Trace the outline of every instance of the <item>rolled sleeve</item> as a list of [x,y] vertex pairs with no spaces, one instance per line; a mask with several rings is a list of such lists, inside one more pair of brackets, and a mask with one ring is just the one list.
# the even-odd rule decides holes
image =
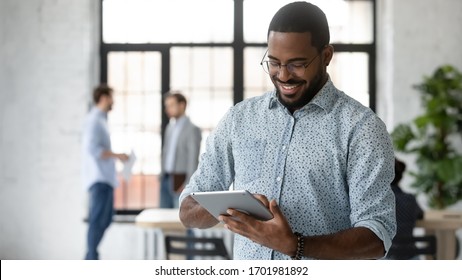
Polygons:
[[396,232],[395,201],[393,192],[390,185],[394,175],[394,154],[390,137],[382,121],[373,115],[368,115],[363,121],[359,123],[352,140],[348,170],[349,185],[351,212],[350,218],[354,227],[364,227],[368,228],[376,234],[383,242],[386,252],[390,248],[392,240]]
[[375,220],[365,220],[367,221],[362,221],[355,224],[354,227],[362,227],[370,229],[377,237],[381,239],[384,245],[384,248],[387,253],[390,247],[391,247],[392,241],[392,237],[387,230],[383,225],[383,224]]

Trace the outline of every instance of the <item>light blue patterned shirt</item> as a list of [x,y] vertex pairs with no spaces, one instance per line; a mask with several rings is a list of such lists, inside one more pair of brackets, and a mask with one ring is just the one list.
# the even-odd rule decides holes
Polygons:
[[[275,198],[293,230],[308,236],[330,234],[353,227],[365,227],[370,229],[383,241],[385,249],[389,248],[396,230],[394,197],[390,184],[394,176],[394,154],[389,135],[383,122],[369,109],[337,89],[329,79],[312,101],[292,115],[278,100],[274,91],[261,96],[245,100],[230,109],[207,140],[206,152],[202,155],[199,166],[181,196],[180,201],[192,192],[228,190],[230,185],[234,182],[234,189],[242,189],[266,195],[270,201]],[[234,259],[289,259],[289,256],[260,245],[236,233],[234,245]]]
[[102,159],[102,153],[106,150],[111,151],[111,142],[107,122],[107,114],[94,106],[87,116],[84,123],[82,145],[82,178],[84,188],[88,189],[95,183],[105,183],[110,185],[114,188],[118,186],[116,174],[115,161],[112,157]]

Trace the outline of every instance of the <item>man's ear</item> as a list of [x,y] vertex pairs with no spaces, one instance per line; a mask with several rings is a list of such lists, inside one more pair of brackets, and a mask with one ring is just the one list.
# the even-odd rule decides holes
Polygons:
[[184,113],[186,110],[186,103],[182,102],[180,102],[179,105],[181,108]]
[[322,52],[323,61],[324,61],[326,68],[329,65],[332,59],[334,51],[334,49],[332,45],[328,45],[326,46],[325,46]]

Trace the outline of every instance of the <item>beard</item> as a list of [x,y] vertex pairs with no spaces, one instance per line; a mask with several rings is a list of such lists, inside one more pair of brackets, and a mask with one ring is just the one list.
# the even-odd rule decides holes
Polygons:
[[277,82],[288,84],[298,84],[302,83],[306,84],[308,82],[304,81],[295,79],[291,79],[285,82],[280,81],[277,76],[273,76],[273,83],[276,89],[276,95],[281,104],[287,108],[288,110],[292,112],[303,107],[310,102],[323,86],[323,74],[322,69],[318,69],[316,74],[311,81],[307,89],[303,91],[302,95],[298,100],[292,101],[286,101],[281,98],[279,87],[277,86]]

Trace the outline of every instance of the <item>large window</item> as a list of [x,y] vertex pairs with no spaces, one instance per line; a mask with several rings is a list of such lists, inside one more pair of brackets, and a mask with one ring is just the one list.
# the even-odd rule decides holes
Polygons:
[[[137,156],[133,177],[127,185],[122,185],[116,192],[116,210],[137,210],[158,205],[160,161],[163,132],[168,121],[163,111],[162,94],[170,90],[182,90],[188,99],[187,113],[203,132],[203,148],[207,136],[230,107],[245,98],[260,95],[273,88],[270,79],[260,67],[259,63],[266,50],[266,40],[268,24],[275,12],[283,5],[293,1],[273,0],[173,0],[165,1],[143,0],[102,0],[101,61],[101,81],[109,83],[115,90],[115,104],[109,120],[114,149],[127,152],[134,150]],[[375,109],[375,0],[319,0],[314,2],[327,14],[331,32],[331,41],[336,51],[328,71],[336,86],[364,104]]]
[[233,41],[233,0],[227,0],[146,0],[103,0],[103,39],[105,43],[151,43],[155,44],[162,43],[201,43],[222,42],[229,43]]

